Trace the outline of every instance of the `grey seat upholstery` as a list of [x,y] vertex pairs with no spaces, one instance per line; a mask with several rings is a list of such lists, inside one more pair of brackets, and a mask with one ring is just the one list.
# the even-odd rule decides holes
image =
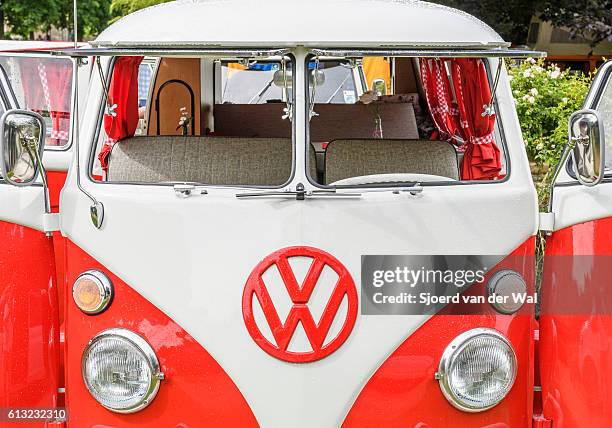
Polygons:
[[378,174],[408,173],[437,175],[457,180],[459,176],[458,164],[456,151],[450,143],[441,141],[417,140],[406,140],[357,139],[353,140],[335,140],[327,146],[325,162],[325,184],[333,183],[346,178]]
[[[107,180],[114,182],[131,182],[150,183],[171,181],[186,182],[194,182],[219,185],[249,185],[278,186],[286,183],[291,174],[293,151],[291,139],[279,138],[192,137],[174,136],[151,136],[130,138],[115,144],[110,156]],[[316,177],[316,160],[312,150],[310,162],[313,173]]]

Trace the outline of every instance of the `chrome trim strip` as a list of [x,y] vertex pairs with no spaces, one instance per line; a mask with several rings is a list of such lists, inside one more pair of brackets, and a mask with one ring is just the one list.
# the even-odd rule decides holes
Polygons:
[[316,56],[331,56],[352,57],[375,56],[410,57],[433,57],[437,58],[444,57],[461,57],[468,58],[472,57],[481,58],[499,58],[497,57],[512,58],[546,57],[548,53],[541,51],[536,51],[517,49],[500,48],[490,49],[412,49],[406,49],[398,48],[396,49],[313,49],[311,52]]
[[52,54],[58,56],[84,57],[95,56],[150,56],[157,57],[180,56],[196,56],[231,57],[246,57],[250,58],[257,57],[262,57],[285,56],[292,51],[288,49],[215,49],[205,48],[199,49],[195,48],[187,49],[142,48],[89,48],[85,49],[75,49],[69,50],[53,51]]

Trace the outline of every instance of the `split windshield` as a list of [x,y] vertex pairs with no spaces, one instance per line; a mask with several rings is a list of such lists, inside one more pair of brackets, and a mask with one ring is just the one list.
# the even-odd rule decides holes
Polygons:
[[[491,89],[495,71],[488,60],[479,58],[339,57],[311,56],[306,63],[308,130],[294,130],[296,109],[294,104],[295,64],[291,56],[263,58],[155,57],[117,57],[108,84],[108,97],[103,108],[98,142],[92,165],[92,176],[97,180],[110,182],[167,183],[191,182],[218,186],[283,187],[293,176],[297,133],[304,132],[307,136],[306,171],[312,184],[323,187],[374,187],[436,182],[451,184],[458,181],[496,181],[505,178],[505,156]],[[124,84],[133,71],[139,78],[129,85]],[[136,97],[129,96],[132,90],[138,93]]]

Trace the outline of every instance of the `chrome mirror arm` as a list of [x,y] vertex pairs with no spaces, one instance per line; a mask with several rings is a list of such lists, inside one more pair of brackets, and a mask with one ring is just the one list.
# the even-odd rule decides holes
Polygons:
[[[76,158],[75,162],[76,174],[76,180],[77,188],[94,203],[90,206],[90,217],[93,224],[97,229],[101,229],[104,219],[104,205],[82,187],[80,180],[80,155],[79,132],[79,127],[80,123],[79,118],[79,92],[78,69],[80,65],[80,61],[75,61],[73,71],[73,81],[75,86],[73,106],[73,141],[75,145],[75,154]],[[106,82],[102,81],[103,88],[106,88]]]

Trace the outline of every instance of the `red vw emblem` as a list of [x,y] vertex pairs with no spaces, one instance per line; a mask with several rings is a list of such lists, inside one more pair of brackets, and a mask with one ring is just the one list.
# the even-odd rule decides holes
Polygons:
[[[302,363],[315,361],[324,358],[338,349],[350,335],[356,320],[358,308],[358,299],[354,282],[348,271],[336,258],[321,250],[310,247],[289,247],[277,251],[268,256],[255,267],[246,283],[242,300],[243,315],[247,329],[254,340],[264,351],[279,359],[290,362]],[[282,320],[271,296],[270,287],[264,280],[265,273],[276,268],[286,291],[280,290],[290,298],[290,308],[285,320]],[[325,296],[330,295],[319,319],[315,321],[309,304],[314,292]],[[289,349],[299,323],[303,327],[310,349],[297,351]],[[290,262],[294,258],[312,260],[304,279],[300,285]],[[327,268],[334,272],[338,279],[328,287],[321,281],[322,273]],[[271,335],[270,340],[263,334],[260,325],[267,322]],[[257,302],[264,316],[257,321],[254,308]],[[339,310],[346,298],[346,311]],[[333,329],[338,331],[334,337],[328,337]],[[341,326],[337,328],[339,321]]]

